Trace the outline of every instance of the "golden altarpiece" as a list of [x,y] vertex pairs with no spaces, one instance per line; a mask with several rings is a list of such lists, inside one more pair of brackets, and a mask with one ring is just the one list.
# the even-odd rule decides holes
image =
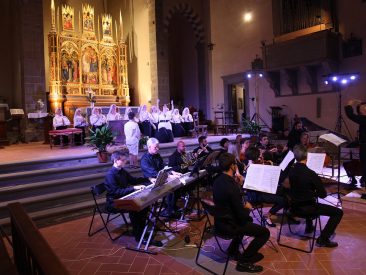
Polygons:
[[48,36],[49,50],[49,85],[50,91],[49,98],[51,109],[54,113],[55,108],[63,105],[65,113],[69,116],[73,115],[75,108],[86,107],[95,104],[101,106],[107,106],[113,103],[118,105],[127,106],[130,101],[127,71],[127,48],[123,40],[122,19],[120,14],[119,31],[117,24],[110,15],[104,14],[96,20],[93,7],[87,4],[82,4],[82,12],[78,14],[78,30],[76,32],[74,8],[66,5],[61,6],[61,15],[59,9],[55,12],[54,0],[51,0],[51,30]]

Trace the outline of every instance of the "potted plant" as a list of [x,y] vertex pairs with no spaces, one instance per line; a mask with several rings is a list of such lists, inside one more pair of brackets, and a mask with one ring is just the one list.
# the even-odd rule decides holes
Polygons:
[[253,135],[255,136],[259,134],[261,130],[261,126],[254,121],[255,120],[243,119],[242,124],[242,131],[245,133],[249,133],[247,134]]
[[145,149],[146,149],[147,144],[147,140],[150,138],[147,136],[142,136],[139,141],[139,148],[140,150]]
[[94,150],[98,150],[97,155],[100,162],[104,163],[108,161],[108,157],[107,146],[109,145],[113,145],[114,143],[114,135],[110,128],[106,125],[104,125],[100,128],[96,128],[95,132],[91,128],[90,131],[90,136],[88,139],[88,146],[93,148],[91,149]]

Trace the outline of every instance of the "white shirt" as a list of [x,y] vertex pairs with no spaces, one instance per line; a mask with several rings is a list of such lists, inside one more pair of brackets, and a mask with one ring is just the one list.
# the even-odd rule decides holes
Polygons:
[[173,115],[171,121],[171,122],[175,123],[179,123],[183,122],[182,116],[179,114],[175,114],[177,115]]
[[75,115],[74,118],[74,127],[82,127],[87,126],[85,118],[81,115]]
[[129,120],[129,121],[125,123],[124,127],[124,131],[126,138],[126,144],[134,144],[140,140],[141,134],[138,124],[134,121]]
[[90,124],[94,126],[100,126],[106,123],[106,118],[105,116],[101,114],[97,115],[96,114],[92,114],[90,117]]
[[55,128],[61,126],[68,126],[70,125],[70,121],[69,120],[66,116],[61,115],[57,115],[57,113],[53,119],[53,127]]
[[193,118],[191,114],[187,114],[189,115],[182,115],[183,122],[193,122]]
[[152,119],[151,114],[149,112],[145,111],[141,111],[139,114],[139,116],[140,122],[149,121],[153,120]]
[[158,123],[159,121],[159,113],[157,112],[153,112],[155,113],[151,113],[151,118],[153,123]]
[[169,130],[172,130],[172,127],[170,122],[172,118],[171,113],[170,111],[169,111],[165,113],[161,112],[159,115],[159,120],[158,129],[163,128],[165,128]]
[[122,115],[119,113],[111,114],[113,113],[108,113],[106,119],[108,121],[118,120],[122,120]]

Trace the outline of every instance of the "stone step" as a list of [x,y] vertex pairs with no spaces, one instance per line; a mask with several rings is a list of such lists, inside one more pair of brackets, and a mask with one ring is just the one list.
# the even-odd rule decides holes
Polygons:
[[[106,163],[102,163],[84,164],[68,166],[53,168],[49,168],[26,171],[16,172],[4,174],[0,174],[0,200],[1,198],[1,189],[5,187],[10,187],[20,185],[37,183],[45,181],[50,181],[59,179],[61,181],[67,178],[77,177],[92,174],[106,173],[111,166],[111,162]],[[166,163],[168,163],[168,158],[171,154],[171,148],[170,151],[166,150],[162,150],[161,155]],[[142,155],[138,157],[140,158]]]
[[[62,192],[66,190],[70,190],[93,186],[100,183],[104,181],[105,172],[99,172],[97,173],[90,173],[86,175],[80,176],[70,177],[66,177],[62,179],[57,179],[38,182],[5,187],[0,187],[0,201],[5,203],[11,200],[17,200],[40,195],[45,195],[53,193]],[[133,176],[138,177],[142,175],[141,169],[127,169]]]
[[55,208],[84,201],[88,201],[92,199],[89,187],[80,188],[64,191],[40,195],[19,199],[15,199],[0,203],[0,218],[5,218],[8,214],[7,209],[7,205],[13,202],[17,202],[21,203],[27,212],[30,213],[40,211],[42,210]]

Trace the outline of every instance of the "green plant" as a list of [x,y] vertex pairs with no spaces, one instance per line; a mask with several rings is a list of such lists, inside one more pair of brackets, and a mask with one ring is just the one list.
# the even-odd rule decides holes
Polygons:
[[257,135],[259,134],[261,130],[261,126],[254,121],[247,119],[243,119],[242,124],[242,131],[251,135]]
[[100,128],[96,128],[95,132],[91,128],[90,131],[90,136],[88,139],[88,146],[93,148],[92,149],[92,150],[96,150],[99,152],[104,152],[108,151],[106,149],[108,145],[113,145],[114,143],[114,135],[110,128],[106,125],[104,125]]
[[139,148],[142,149],[146,144],[147,146],[147,141],[149,138],[148,136],[144,136],[140,138],[139,143]]

